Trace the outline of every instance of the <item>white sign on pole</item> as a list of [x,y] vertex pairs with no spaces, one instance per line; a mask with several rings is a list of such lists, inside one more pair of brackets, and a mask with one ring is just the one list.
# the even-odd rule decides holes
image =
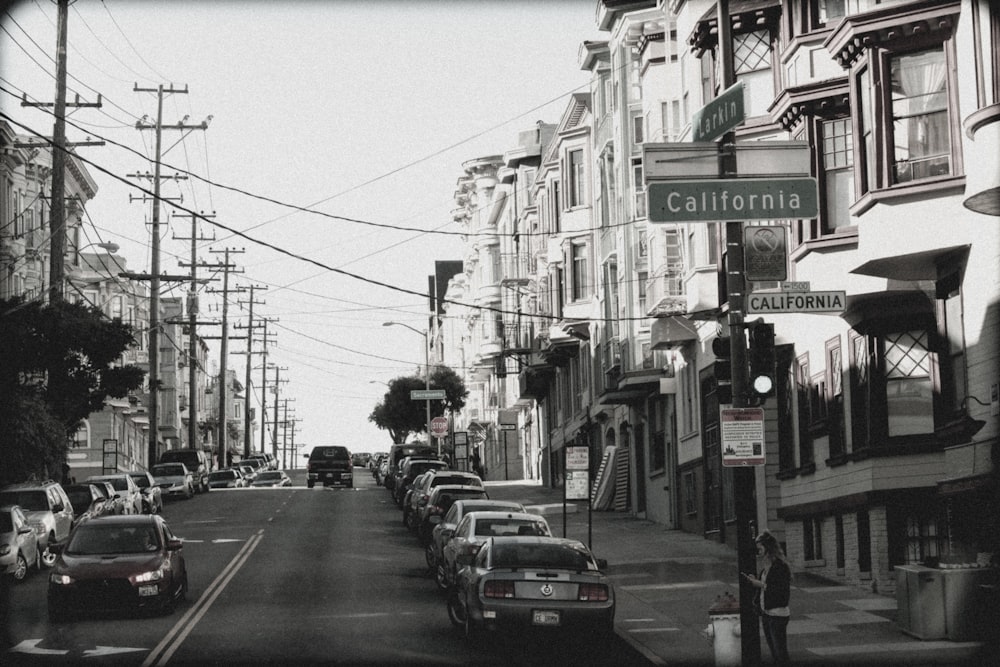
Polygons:
[[589,470],[589,448],[585,446],[568,446],[566,449],[566,460],[565,464],[566,470]]
[[585,500],[589,498],[589,491],[590,487],[589,480],[589,471],[583,470],[567,470],[565,481],[565,498],[568,500]]
[[723,466],[732,466],[765,465],[764,445],[764,412],[762,408],[722,408],[720,412],[720,428]]
[[756,314],[783,313],[840,313],[846,308],[846,291],[817,291],[815,292],[771,292],[751,293],[747,298],[747,313]]

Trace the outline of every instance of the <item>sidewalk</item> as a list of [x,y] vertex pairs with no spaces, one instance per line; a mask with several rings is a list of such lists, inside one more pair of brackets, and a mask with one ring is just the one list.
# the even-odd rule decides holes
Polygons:
[[[555,536],[567,536],[589,544],[597,557],[608,560],[608,573],[615,585],[617,603],[616,631],[654,665],[714,665],[716,661],[712,640],[703,633],[710,624],[708,609],[724,591],[738,596],[736,551],[724,545],[619,512],[589,512],[585,501],[570,501],[563,512],[562,492],[528,482],[486,482],[490,498],[516,500],[545,515]],[[977,642],[925,641],[906,635],[895,622],[897,599],[838,584],[797,570],[793,575],[788,645],[792,664],[841,665],[973,665],[1000,664],[996,655]],[[762,664],[772,663],[767,646],[761,635]]]

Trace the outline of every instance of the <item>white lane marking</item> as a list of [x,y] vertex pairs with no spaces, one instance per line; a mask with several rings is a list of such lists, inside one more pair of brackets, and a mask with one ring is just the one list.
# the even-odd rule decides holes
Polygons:
[[149,667],[155,663],[159,666],[166,665],[170,658],[204,615],[221,592],[246,561],[263,538],[263,528],[247,541],[230,563],[225,567],[197,601],[174,626],[146,658],[141,667]]
[[24,640],[10,649],[10,652],[15,652],[39,655],[65,655],[69,653],[69,650],[46,649],[37,647],[44,639],[30,639]]
[[114,647],[97,645],[94,649],[87,650],[83,652],[84,657],[100,657],[130,652],[145,651],[148,649],[142,648]]

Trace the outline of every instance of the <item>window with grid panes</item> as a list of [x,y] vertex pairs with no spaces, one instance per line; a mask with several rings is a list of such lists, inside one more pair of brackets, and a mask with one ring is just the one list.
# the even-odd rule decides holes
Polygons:
[[571,296],[573,301],[581,300],[590,297],[589,264],[589,249],[585,241],[575,241],[570,245],[572,274]]
[[584,174],[583,153],[582,149],[568,151],[568,167],[570,182],[569,203],[569,207],[574,207],[583,205],[585,200],[585,185]]
[[647,294],[648,272],[644,271],[637,272],[637,289],[639,312],[645,315],[647,307]]
[[926,331],[908,331],[887,334],[884,339],[884,372],[885,376],[888,425],[888,436],[895,436],[934,432],[933,389],[931,374],[931,356],[928,346],[928,336]]
[[853,133],[851,120],[847,117],[821,122],[819,128],[822,140],[823,190],[822,215],[822,233],[833,233],[852,224],[849,209],[854,201],[853,150]]
[[842,354],[840,336],[826,341],[826,378],[829,416],[828,418],[829,452],[831,459],[844,456],[846,444],[844,412],[843,373]]
[[814,456],[813,439],[811,429],[813,422],[812,416],[813,400],[812,380],[810,373],[809,353],[805,353],[796,358],[799,429],[799,467],[803,468],[814,464]]
[[633,171],[634,214],[635,218],[646,218],[646,205],[645,186],[643,178],[643,167],[641,159],[636,158],[633,162],[632,173]]
[[733,61],[737,81],[743,82],[745,91],[746,112],[747,116],[756,116],[765,115],[774,98],[774,86],[771,61],[770,31],[765,29],[733,35]]

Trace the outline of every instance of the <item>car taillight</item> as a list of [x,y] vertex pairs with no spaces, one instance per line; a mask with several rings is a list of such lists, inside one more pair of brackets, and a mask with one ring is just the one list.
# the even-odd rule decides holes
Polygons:
[[603,602],[608,600],[608,589],[605,584],[584,583],[579,585],[578,592],[578,601],[599,601]]
[[488,598],[501,599],[515,598],[515,587],[513,581],[505,580],[490,580],[485,582],[484,587],[484,596]]

